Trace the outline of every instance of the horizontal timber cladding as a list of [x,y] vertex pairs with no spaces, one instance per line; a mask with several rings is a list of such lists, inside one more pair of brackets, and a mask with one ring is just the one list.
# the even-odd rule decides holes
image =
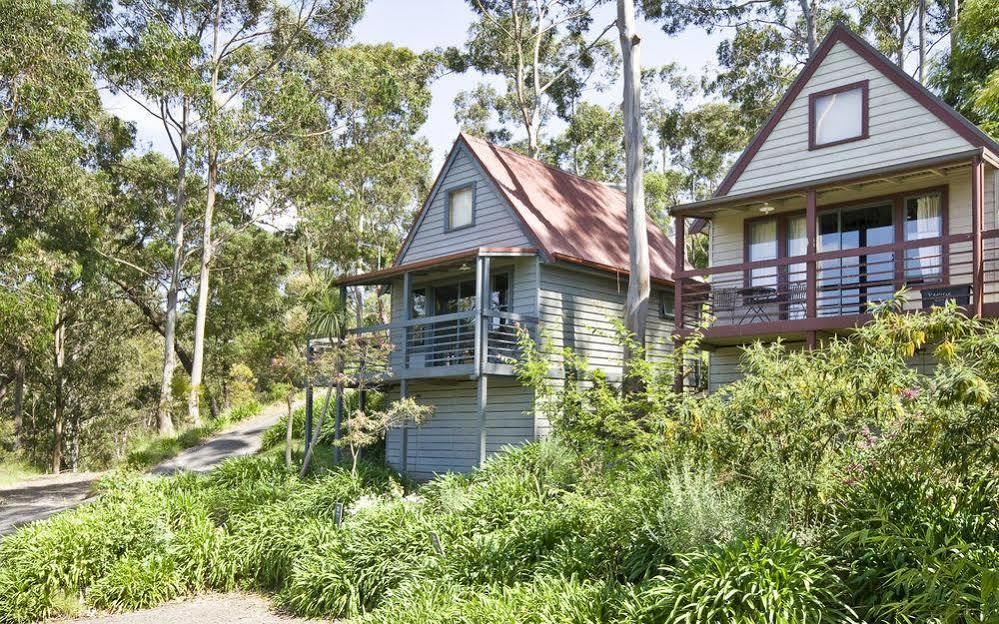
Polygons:
[[[550,339],[553,347],[552,362],[556,366],[561,359],[559,353],[563,347],[571,348],[577,355],[586,357],[591,367],[602,369],[614,375],[620,375],[622,348],[615,335],[615,320],[622,319],[627,287],[627,277],[573,269],[560,265],[541,264],[540,318],[543,335]],[[672,298],[672,291],[668,289],[653,289],[648,312],[647,347],[650,357],[660,359],[672,352],[672,321],[660,318],[660,297]]]
[[[434,407],[434,414],[422,425],[410,428],[408,433],[406,473],[417,479],[430,479],[436,474],[451,472],[466,472],[476,467],[479,461],[479,424],[476,399],[477,380],[423,380],[409,382],[409,394],[420,402]],[[536,435],[533,411],[533,390],[524,387],[512,378],[491,376],[488,380],[488,397],[486,415],[486,455],[494,454],[505,446],[518,444],[535,439]],[[396,469],[402,469],[402,429],[397,428],[390,431],[386,440],[386,454],[389,464]],[[391,400],[399,397],[399,389],[397,385],[388,393]]]
[[[415,228],[405,252],[399,259],[398,263],[407,263],[434,258],[480,246],[517,247],[529,247],[534,244],[525,233],[517,217],[506,203],[495,191],[491,182],[485,175],[464,146],[459,143],[450,162],[445,164],[446,169],[436,190]],[[466,186],[474,183],[473,225],[452,231],[446,229],[446,215],[449,190]]]
[[[750,162],[729,190],[729,194],[753,191],[837,175],[856,172],[961,152],[969,149],[970,144],[950,127],[844,43],[837,42],[779,121]],[[869,138],[809,151],[809,94],[854,82],[869,80]]]

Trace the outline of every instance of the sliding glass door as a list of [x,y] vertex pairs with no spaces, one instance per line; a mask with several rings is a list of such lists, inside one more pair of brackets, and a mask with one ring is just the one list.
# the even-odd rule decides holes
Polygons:
[[[818,311],[820,316],[854,315],[866,312],[869,303],[883,301],[894,292],[895,263],[893,252],[885,252],[855,255],[818,262]],[[892,202],[874,205],[830,210],[820,214],[818,227],[819,241],[819,252],[838,251],[893,244],[895,235]]]

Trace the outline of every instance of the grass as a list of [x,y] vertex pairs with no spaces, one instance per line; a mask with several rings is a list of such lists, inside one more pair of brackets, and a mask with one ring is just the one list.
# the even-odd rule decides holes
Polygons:
[[38,468],[26,462],[16,459],[7,459],[0,462],[0,486],[9,485],[44,474]]
[[138,470],[148,469],[174,457],[187,449],[201,444],[227,426],[252,418],[261,412],[263,408],[258,402],[255,401],[232,408],[224,413],[217,419],[213,419],[200,426],[188,428],[172,436],[161,436],[153,434],[137,438],[132,442],[123,462],[126,467]]

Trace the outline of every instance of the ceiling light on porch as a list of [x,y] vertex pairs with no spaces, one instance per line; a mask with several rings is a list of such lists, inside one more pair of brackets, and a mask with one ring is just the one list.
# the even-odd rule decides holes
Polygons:
[[774,211],[775,207],[768,203],[764,203],[759,208],[760,212],[764,214],[768,214]]

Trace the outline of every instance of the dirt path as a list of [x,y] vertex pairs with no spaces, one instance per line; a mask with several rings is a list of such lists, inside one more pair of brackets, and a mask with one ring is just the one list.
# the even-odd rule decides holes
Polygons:
[[[42,477],[0,487],[0,536],[13,531],[18,526],[41,519],[76,506],[91,496],[93,483],[104,473],[68,473],[63,475]],[[176,457],[157,466],[150,471],[154,474],[166,475],[185,470],[204,473],[228,458],[252,454],[259,450],[263,433],[286,413],[286,407],[279,403],[267,407],[256,417],[233,426],[216,435],[203,444],[186,450]]]
[[51,624],[250,624],[304,624],[318,621],[301,619],[279,614],[274,612],[265,598],[254,594],[232,593],[230,594],[210,594],[164,605],[149,610],[113,615],[94,615],[73,619],[54,620]]

